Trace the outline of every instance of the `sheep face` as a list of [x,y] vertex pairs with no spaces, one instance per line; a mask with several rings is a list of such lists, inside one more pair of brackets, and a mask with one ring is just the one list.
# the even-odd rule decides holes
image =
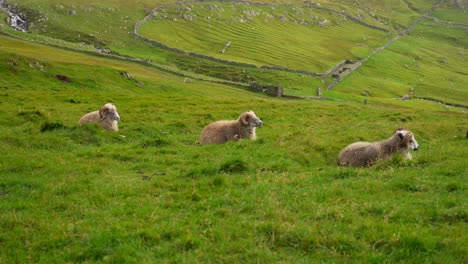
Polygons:
[[244,125],[252,128],[259,127],[263,125],[263,122],[257,117],[253,111],[248,111],[250,112],[245,112],[240,115],[239,119],[242,123]]
[[120,119],[120,117],[114,104],[108,103],[109,104],[106,104],[99,110],[99,114],[102,119],[107,119],[115,121],[119,121]]
[[419,145],[414,136],[411,132],[403,128],[400,128],[395,131],[395,133],[400,137],[401,141],[400,146],[403,148],[407,148],[416,151],[419,149]]

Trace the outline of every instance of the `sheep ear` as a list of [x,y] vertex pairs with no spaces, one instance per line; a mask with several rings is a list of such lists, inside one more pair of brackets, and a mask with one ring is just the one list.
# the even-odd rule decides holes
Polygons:
[[404,134],[400,132],[398,132],[398,137],[399,135],[400,140],[403,140],[404,136]]
[[241,121],[244,125],[248,125],[249,124],[248,120],[249,122],[249,115],[247,114],[243,114],[241,117]]
[[412,138],[412,134],[410,133],[406,133],[402,139],[400,143],[402,147],[403,146],[408,146]]
[[109,109],[105,107],[102,107],[99,111],[100,118],[101,118],[105,117],[106,113]]

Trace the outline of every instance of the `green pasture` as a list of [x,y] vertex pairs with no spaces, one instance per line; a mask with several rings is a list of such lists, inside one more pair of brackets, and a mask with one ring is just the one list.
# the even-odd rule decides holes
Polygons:
[[435,25],[430,22],[425,22],[420,26],[416,27],[413,34],[406,36],[389,46],[389,48],[371,57],[358,71],[336,87],[337,91],[359,95],[366,92],[371,96],[395,98],[410,94],[410,90],[414,90],[414,96],[432,98],[448,102],[466,105],[468,94],[466,87],[468,80],[468,75],[463,47],[467,46],[467,38],[463,36],[465,30],[455,29],[448,29],[439,25]]
[[[164,262],[263,262],[429,262],[462,263],[466,255],[466,168],[467,142],[465,137],[467,125],[466,112],[447,110],[439,105],[422,101],[371,100],[365,105],[344,99],[336,101],[292,100],[277,99],[237,88],[182,78],[126,62],[80,54],[0,36],[0,138],[2,142],[0,146],[0,259],[1,263],[108,262],[159,263]],[[389,137],[397,126],[413,130],[421,147],[410,162],[398,156],[369,168],[347,169],[336,167],[335,160],[338,152],[349,143],[360,140],[380,140]],[[258,140],[199,147],[195,143],[202,128],[210,122],[221,119],[236,119],[240,113],[252,109],[265,123],[257,130]],[[106,102],[116,103],[121,119],[119,132],[109,132],[92,125],[77,127],[78,119],[87,112],[96,110]],[[71,82],[65,83],[55,78],[57,74],[67,76]],[[130,72],[134,79],[123,78],[121,72]]]
[[[0,26],[0,30],[9,34],[38,42],[80,50],[91,51],[101,47],[116,54],[139,59],[188,77],[222,80],[247,84],[256,83],[264,85],[282,85],[287,95],[314,96],[319,86],[323,90],[333,79],[275,70],[270,70],[225,64],[183,54],[175,53],[135,38],[132,33],[134,24],[158,6],[163,12],[157,17],[144,24],[140,33],[156,34],[166,34],[166,41],[189,52],[196,52],[230,60],[248,62],[258,65],[268,64],[320,72],[327,70],[342,60],[363,58],[429,10],[436,1],[398,1],[394,0],[358,2],[340,1],[315,1],[319,6],[336,12],[319,9],[301,1],[267,1],[271,6],[249,5],[237,3],[195,2],[177,6],[168,1],[157,1],[139,0],[130,5],[125,1],[120,0],[93,2],[78,0],[64,2],[56,0],[44,1],[26,0],[21,2],[7,1],[18,4],[19,10],[28,14],[29,19],[34,23],[30,33],[24,34],[7,29],[6,25]],[[463,60],[457,53],[463,51],[466,40],[463,27],[432,22],[428,18],[410,35],[417,38],[418,46],[424,51],[423,62],[415,62],[413,39],[393,44],[389,56],[377,54],[378,60],[374,62],[373,57],[364,66],[365,75],[369,74],[372,81],[361,79],[349,87],[346,80],[333,91],[323,93],[329,97],[333,95],[335,99],[359,96],[363,90],[372,90],[372,97],[390,98],[406,94],[410,87],[420,87],[418,96],[429,97],[451,103],[464,103],[464,88],[466,81]],[[444,22],[463,23],[463,13],[453,1],[447,1],[432,14]],[[390,30],[389,34],[360,25],[339,14],[348,14],[368,24]],[[445,80],[439,80],[436,76],[460,65],[460,60],[462,65],[456,72],[451,72]],[[233,42],[223,55],[219,52],[229,40]],[[455,93],[444,93],[437,87],[450,87]],[[181,15],[196,15],[192,21],[180,19]],[[389,67],[395,72],[396,80],[386,72]],[[179,34],[172,34],[170,26],[174,28]],[[320,27],[318,23],[323,21],[326,27]],[[302,20],[311,24],[300,24]],[[239,45],[237,38],[244,44]],[[240,23],[241,18],[246,22]]]
[[[34,25],[28,33],[15,32],[6,25],[6,13],[0,10],[0,205],[0,263],[380,263],[465,263],[467,259],[467,187],[468,123],[466,107],[455,107],[420,99],[424,97],[467,106],[466,16],[454,1],[446,1],[412,31],[374,55],[330,90],[324,89],[334,78],[227,64],[175,52],[153,45],[132,36],[133,26],[158,6],[161,12],[142,26],[139,33],[173,47],[232,61],[322,72],[345,59],[357,60],[365,57],[426,13],[438,0],[312,1],[335,12],[309,7],[310,1],[260,1],[256,4],[224,2],[195,2],[176,5],[170,0],[103,1],[62,0],[6,0],[28,15]],[[342,148],[355,141],[378,141],[388,138],[399,126],[412,130],[421,147],[409,161],[398,155],[369,168],[341,168],[336,166],[336,157]],[[257,141],[246,140],[219,145],[200,146],[196,144],[203,127],[216,120],[234,119],[247,110],[253,110],[265,125],[257,130]],[[121,118],[118,132],[105,131],[95,125],[78,126],[79,118],[109,102],[115,103]],[[320,86],[325,100],[275,98],[246,88],[251,83],[283,86],[287,95],[314,96]],[[386,29],[389,33],[362,26],[337,13],[346,13],[368,24]],[[109,50],[115,55],[142,60],[138,62],[93,53],[98,48]],[[414,90],[413,100],[396,100]],[[229,39],[232,43],[223,54],[219,53]],[[240,83],[245,85],[222,85],[219,81]]]
[[[228,3],[201,3],[196,5],[176,6],[170,6],[157,11],[155,18],[141,27],[140,34],[164,44],[185,51],[207,55],[220,59],[259,65],[276,66],[322,73],[345,59],[356,61],[359,57],[364,57],[371,50],[383,44],[388,37],[387,33],[369,28],[353,22],[346,18],[323,10],[311,8],[299,8],[287,6],[270,7]],[[229,41],[230,43],[223,54],[221,51]]]

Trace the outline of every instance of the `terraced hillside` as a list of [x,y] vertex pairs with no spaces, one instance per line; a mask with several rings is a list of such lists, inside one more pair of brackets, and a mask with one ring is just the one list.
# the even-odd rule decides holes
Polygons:
[[334,66],[344,59],[355,60],[366,55],[372,50],[381,45],[389,38],[389,33],[385,27],[368,26],[357,23],[342,14],[318,8],[306,7],[263,5],[254,5],[242,3],[226,3],[205,2],[186,5],[172,5],[156,10],[153,18],[139,28],[140,34],[168,46],[189,52],[193,52],[210,56],[220,59],[261,65],[276,66],[322,73]]
[[[251,4],[231,2],[224,3],[206,2],[189,2],[180,6],[174,5],[169,1],[138,1],[130,6],[122,1],[91,3],[75,0],[70,2],[29,0],[20,2],[8,1],[13,8],[28,15],[31,23],[30,34],[20,36],[44,42],[81,49],[119,54],[147,61],[175,72],[189,76],[227,80],[248,85],[255,83],[266,85],[283,85],[286,95],[315,96],[318,87],[326,97],[345,98],[361,101],[366,90],[372,90],[371,97],[399,97],[409,93],[408,85],[423,87],[433,86],[434,71],[444,71],[445,64],[431,65],[430,69],[420,66],[417,73],[420,77],[418,83],[402,83],[397,79],[405,79],[407,75],[415,76],[415,71],[400,69],[396,75],[383,75],[378,71],[399,64],[386,65],[384,61],[379,62],[379,67],[371,66],[375,89],[365,82],[350,89],[346,87],[329,92],[325,90],[342,79],[341,72],[347,73],[348,65],[336,69],[330,68],[345,60],[360,64],[360,59],[366,59],[382,49],[389,41],[399,36],[404,39],[406,34],[422,37],[421,31],[406,31],[416,23],[421,26],[437,19],[440,30],[450,34],[433,34],[431,28],[423,33],[434,37],[424,40],[422,49],[433,50],[430,55],[450,64],[450,68],[458,68],[465,44],[466,23],[463,9],[466,4],[462,1],[367,1],[300,2],[292,3],[279,1]],[[450,101],[454,98],[464,98],[465,94],[459,92],[466,81],[466,72],[460,68],[451,82],[455,96],[447,97],[441,92],[436,92],[431,88],[424,88],[420,96],[460,105],[460,100]],[[181,48],[189,53],[176,52],[134,37],[134,26],[148,14],[150,19],[143,21],[141,32],[156,35],[165,34],[172,37],[160,41],[174,48]],[[255,65],[275,65],[272,69],[251,67],[210,60],[193,54],[199,52],[203,55],[240,62],[249,62]],[[406,46],[399,45],[397,52],[403,56],[400,61],[414,61],[413,52]],[[240,37],[243,44],[236,47],[235,37]],[[229,40],[231,44],[223,55],[221,51]],[[233,34],[246,29],[250,34]],[[445,46],[443,50],[436,49],[440,42]],[[161,16],[151,19],[154,11]],[[18,35],[4,26],[3,30]],[[323,75],[310,74],[311,72],[327,73]],[[436,82],[438,86],[444,87],[445,83]],[[277,32],[279,26],[284,30]],[[183,29],[176,26],[185,25]],[[406,67],[407,63],[398,66]]]

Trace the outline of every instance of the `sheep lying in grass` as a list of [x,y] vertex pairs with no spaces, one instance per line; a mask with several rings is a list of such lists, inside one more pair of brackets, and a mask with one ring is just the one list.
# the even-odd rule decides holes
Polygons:
[[95,123],[99,124],[102,128],[114,131],[118,131],[118,122],[120,119],[120,117],[115,106],[111,103],[107,103],[98,111],[91,112],[83,116],[79,121],[80,125],[87,123]]
[[227,121],[223,120],[214,122],[208,125],[203,129],[198,143],[203,145],[206,144],[222,144],[228,141],[237,141],[241,139],[247,138],[252,140],[256,139],[256,134],[255,129],[263,124],[261,120],[257,117],[253,111],[249,111],[241,114],[237,120]]
[[412,157],[409,151],[410,149],[414,150],[418,150],[419,146],[416,140],[411,132],[403,128],[400,128],[395,131],[393,136],[386,140],[372,143],[368,142],[357,142],[348,146],[340,152],[337,161],[338,165],[343,166],[357,167],[360,166],[369,166],[380,160],[385,159],[398,152],[402,153],[406,158],[411,159]]

